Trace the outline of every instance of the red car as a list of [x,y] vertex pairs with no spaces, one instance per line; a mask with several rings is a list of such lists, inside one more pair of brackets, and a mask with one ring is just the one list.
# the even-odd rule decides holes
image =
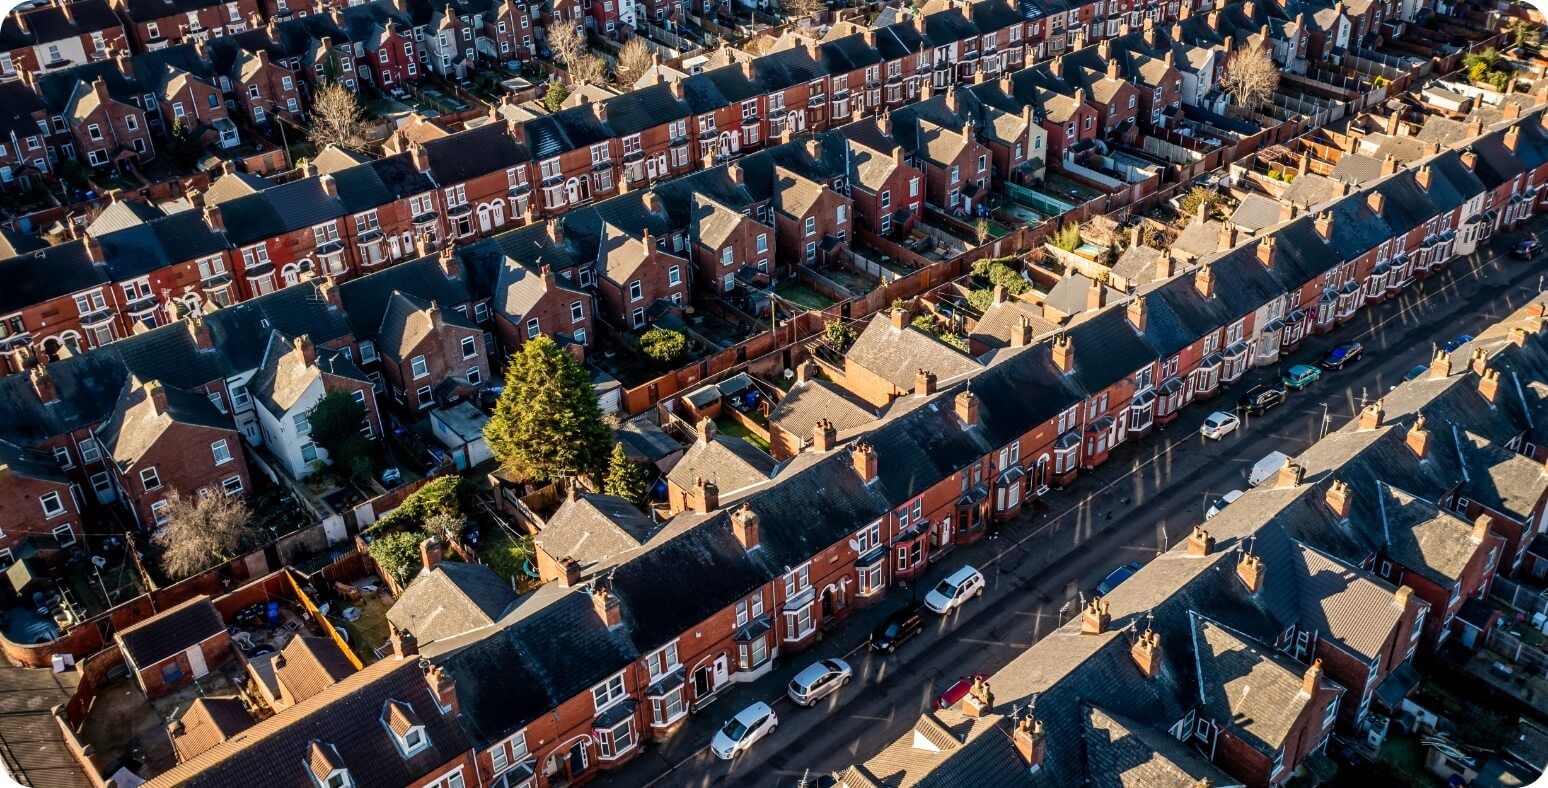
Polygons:
[[977,673],[959,680],[950,686],[935,699],[935,709],[941,709],[950,708],[968,696],[976,680],[984,680],[988,678],[987,674]]

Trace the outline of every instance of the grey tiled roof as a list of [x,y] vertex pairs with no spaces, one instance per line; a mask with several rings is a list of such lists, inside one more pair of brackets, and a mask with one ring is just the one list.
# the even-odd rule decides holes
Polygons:
[[565,501],[543,527],[535,539],[536,546],[548,556],[561,563],[573,561],[580,566],[583,572],[643,545],[657,528],[656,522],[627,501],[617,496],[580,492],[571,500]]
[[837,432],[842,433],[875,420],[876,416],[870,407],[854,398],[838,387],[822,380],[795,383],[769,414],[769,421],[778,424],[782,430],[802,440],[809,440],[817,423],[824,418],[831,423]]
[[1236,782],[1187,745],[1168,734],[1134,722],[1120,715],[1088,704],[1084,714],[1087,784],[1093,788],[1194,788],[1205,783],[1223,786]]
[[208,596],[200,595],[119,631],[116,637],[129,657],[140,670],[151,669],[160,662],[225,632],[225,624]]
[[444,561],[433,570],[419,573],[387,612],[388,620],[398,629],[411,633],[422,646],[491,625],[507,612],[516,599],[516,593],[506,582],[485,565]]
[[[1302,693],[1304,666],[1292,661],[1269,646],[1246,637],[1199,614],[1194,617],[1193,647],[1199,668],[1199,689],[1202,700],[1202,712],[1242,741],[1270,758],[1282,748],[1303,710],[1313,698]],[[1324,679],[1322,687],[1331,684]]]
[[935,374],[939,386],[978,370],[981,366],[977,361],[918,328],[907,325],[900,329],[893,326],[889,314],[875,315],[844,356],[847,362],[868,370],[905,392],[913,390],[919,369]]
[[668,479],[681,489],[692,490],[699,478],[716,484],[722,505],[728,503],[750,488],[771,478],[775,464],[773,458],[739,437],[717,436],[709,442],[696,441],[668,474]]

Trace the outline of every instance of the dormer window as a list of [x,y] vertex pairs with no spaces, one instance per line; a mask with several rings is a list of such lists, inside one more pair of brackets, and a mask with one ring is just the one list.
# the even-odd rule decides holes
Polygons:
[[381,722],[393,736],[394,742],[400,754],[406,759],[411,758],[429,747],[429,741],[424,725],[408,704],[394,700],[388,700],[384,706]]
[[313,780],[314,784],[320,788],[353,788],[355,784],[348,770],[344,766],[336,748],[331,744],[313,740],[310,744],[303,764],[307,769]]

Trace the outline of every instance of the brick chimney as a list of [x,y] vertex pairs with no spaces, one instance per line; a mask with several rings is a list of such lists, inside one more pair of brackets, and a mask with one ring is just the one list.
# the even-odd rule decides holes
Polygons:
[[315,363],[316,357],[316,353],[315,346],[309,337],[303,335],[295,338],[293,344],[295,350],[301,354],[303,361],[306,366],[311,366]]
[[1131,648],[1131,656],[1142,674],[1148,679],[1154,678],[1160,670],[1160,651],[1159,634],[1147,628],[1145,632],[1140,633]]
[[1475,151],[1470,148],[1462,151],[1459,155],[1459,161],[1469,170],[1476,170],[1478,157]]
[[826,452],[832,450],[836,442],[836,431],[831,421],[825,418],[818,421],[813,429],[811,449],[818,452]]
[[161,382],[153,380],[144,384],[144,388],[156,414],[165,414],[169,409],[167,394],[165,389]]
[[1519,127],[1513,126],[1502,136],[1502,142],[1505,148],[1511,152],[1516,153],[1519,142]]
[[343,308],[337,280],[333,275],[325,275],[315,283],[317,291],[331,308],[338,309]]
[[621,625],[621,606],[616,597],[607,589],[597,584],[590,592],[594,610],[601,621],[610,629]]
[[1379,191],[1373,190],[1367,193],[1367,202],[1369,209],[1375,214],[1382,215],[1385,203],[1385,196]]
[[1045,751],[1045,737],[1042,723],[1029,716],[1024,716],[1015,722],[1012,736],[1014,747],[1030,769],[1035,770],[1041,767]]
[[337,184],[332,174],[323,174],[318,177],[318,182],[323,192],[329,197],[338,197]]
[[1051,355],[1053,363],[1062,373],[1069,373],[1073,368],[1074,352],[1072,343],[1069,337],[1061,334],[1054,342]]
[[809,358],[797,364],[795,370],[797,383],[805,383],[815,379],[818,374],[818,369],[816,364]]
[[414,169],[424,173],[430,171],[430,163],[427,151],[423,145],[416,142],[411,144],[409,148],[410,159]]
[[1475,346],[1471,352],[1469,360],[1469,369],[1480,376],[1484,375],[1488,368],[1488,355],[1486,351],[1480,347]]
[[1548,318],[1548,306],[1540,301],[1529,304],[1522,320],[1523,325],[1529,333],[1534,335],[1542,333]]
[[1091,311],[1100,309],[1103,305],[1105,297],[1105,292],[1104,287],[1101,281],[1097,279],[1091,279],[1091,285],[1087,291],[1087,299],[1086,310]]
[[697,438],[698,442],[707,444],[715,439],[717,432],[717,428],[715,422],[708,418],[703,418],[695,425]]
[[1486,370],[1480,378],[1478,385],[1480,395],[1492,405],[1497,401],[1499,394],[1500,384],[1499,380],[1500,376],[1499,372],[1495,370]]
[[1487,514],[1480,514],[1474,521],[1473,529],[1471,535],[1471,541],[1476,544],[1481,544],[1488,538],[1492,524],[1492,517]]
[[1214,547],[1214,538],[1202,526],[1196,525],[1192,530],[1187,540],[1186,547],[1186,554],[1192,556],[1206,556],[1212,554]]
[[201,314],[195,313],[188,319],[188,326],[196,347],[200,350],[211,350],[215,348],[211,329]]
[[1205,298],[1213,298],[1215,289],[1214,282],[1213,265],[1209,262],[1205,262],[1196,270],[1194,280],[1196,289],[1199,294]]
[[1324,501],[1333,512],[1333,516],[1340,520],[1350,516],[1350,487],[1346,481],[1335,478],[1324,495]]
[[1428,378],[1432,380],[1438,380],[1448,378],[1451,372],[1451,365],[1450,354],[1438,348],[1434,353],[1428,369]]
[[908,323],[910,318],[908,310],[904,307],[897,307],[889,310],[889,315],[892,326],[895,329],[902,330]]
[[435,535],[422,540],[419,546],[422,565],[424,570],[429,571],[434,570],[443,560],[444,550],[440,541]]
[[1419,460],[1426,459],[1430,438],[1430,432],[1426,429],[1424,416],[1421,414],[1406,434],[1405,442]]
[[225,227],[221,210],[218,205],[206,205],[203,210],[203,213],[206,225],[214,232],[223,232]]
[[428,230],[419,234],[415,239],[415,250],[418,257],[425,257],[429,255],[432,248],[432,239],[431,234]]
[[1419,167],[1415,174],[1415,181],[1424,191],[1429,192],[1433,179],[1433,172],[1431,168],[1427,163]]
[[1129,322],[1136,332],[1143,333],[1146,327],[1147,301],[1143,296],[1136,295],[1129,300],[1126,309],[1126,316]]
[[1275,484],[1276,488],[1292,489],[1300,485],[1304,477],[1304,467],[1291,460],[1287,460],[1278,471]]
[[1099,596],[1092,596],[1082,611],[1081,630],[1082,634],[1101,634],[1106,631],[1111,620],[1107,602]]
[[455,249],[452,245],[447,245],[440,250],[438,257],[438,264],[445,277],[453,280],[460,279],[462,273]]
[[91,262],[100,264],[105,262],[105,252],[99,240],[93,235],[87,234],[84,241],[84,245],[87,256]]
[[46,404],[58,401],[59,397],[56,386],[44,364],[40,364],[29,370],[28,374],[32,387],[40,402]]
[[964,390],[954,397],[955,411],[957,416],[966,426],[972,426],[978,424],[979,412],[979,400],[976,394],[969,390]]
[[876,480],[878,475],[877,456],[873,447],[868,443],[863,441],[854,445],[851,450],[852,460],[856,472],[867,485]]
[[1272,269],[1274,265],[1276,240],[1274,235],[1267,235],[1259,241],[1256,249],[1258,261],[1267,269]]
[[1527,330],[1520,326],[1514,326],[1508,329],[1507,336],[1509,341],[1518,346],[1525,346],[1527,342],[1528,334]]
[[1331,237],[1333,225],[1333,217],[1331,212],[1326,210],[1317,214],[1315,221],[1315,228],[1319,236],[1325,241],[1329,241]]
[[1262,588],[1266,573],[1266,569],[1260,558],[1248,552],[1244,551],[1240,560],[1237,565],[1236,570],[1238,576],[1248,589],[1250,593],[1255,593]]
[[760,542],[760,518],[752,509],[748,502],[743,502],[739,509],[733,512],[730,519],[733,533],[744,549],[749,551],[759,546]]
[[712,512],[719,508],[718,485],[699,476],[694,483],[692,509],[697,512],[704,513]]
[[1321,679],[1323,673],[1322,662],[1320,658],[1314,659],[1303,675],[1303,684],[1301,693],[1309,697],[1315,697],[1316,693],[1320,689]]
[[389,639],[392,646],[392,653],[400,659],[410,658],[418,655],[417,639],[410,632],[400,629],[389,622]]
[[1401,611],[1406,608],[1413,594],[1413,590],[1410,586],[1404,585],[1397,588],[1394,593],[1393,605]]
[[1358,429],[1363,430],[1373,430],[1382,426],[1384,419],[1384,411],[1381,400],[1377,400],[1364,408],[1360,413]]
[[744,182],[744,173],[741,165],[736,162],[732,162],[727,165],[726,170],[728,176],[733,183],[741,186]]
[[1033,337],[1033,327],[1031,321],[1027,316],[1023,315],[1018,320],[1011,333],[1011,347],[1023,347],[1031,344]]
[[916,371],[916,377],[913,390],[913,393],[917,395],[930,395],[935,393],[937,381],[935,374],[927,370],[921,368]]
[[962,702],[962,711],[965,717],[981,718],[993,711],[993,693],[987,680],[980,677],[975,677],[968,695]]
[[1236,244],[1238,240],[1238,229],[1231,221],[1227,221],[1222,224],[1218,234],[1218,248],[1222,250],[1233,248]]
[[564,243],[564,228],[561,220],[558,217],[549,219],[546,223],[547,234],[550,242],[555,245],[559,245]]
[[442,713],[455,718],[460,712],[460,704],[457,696],[455,679],[439,665],[431,664],[427,671],[427,679],[430,690]]

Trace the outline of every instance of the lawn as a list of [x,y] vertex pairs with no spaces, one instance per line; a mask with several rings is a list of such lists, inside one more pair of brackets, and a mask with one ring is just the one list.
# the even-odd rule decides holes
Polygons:
[[533,545],[530,537],[515,538],[506,530],[498,526],[485,527],[478,553],[482,561],[509,583],[514,578],[517,591],[522,593],[538,586],[538,580],[526,574],[524,564],[533,554]]
[[769,452],[771,448],[768,440],[749,430],[739,422],[730,418],[722,418],[717,421],[716,425],[719,432],[726,435],[742,438],[764,452]]
[[804,285],[792,282],[782,285],[776,289],[776,294],[780,300],[796,307],[807,310],[820,311],[833,305],[836,301]]

